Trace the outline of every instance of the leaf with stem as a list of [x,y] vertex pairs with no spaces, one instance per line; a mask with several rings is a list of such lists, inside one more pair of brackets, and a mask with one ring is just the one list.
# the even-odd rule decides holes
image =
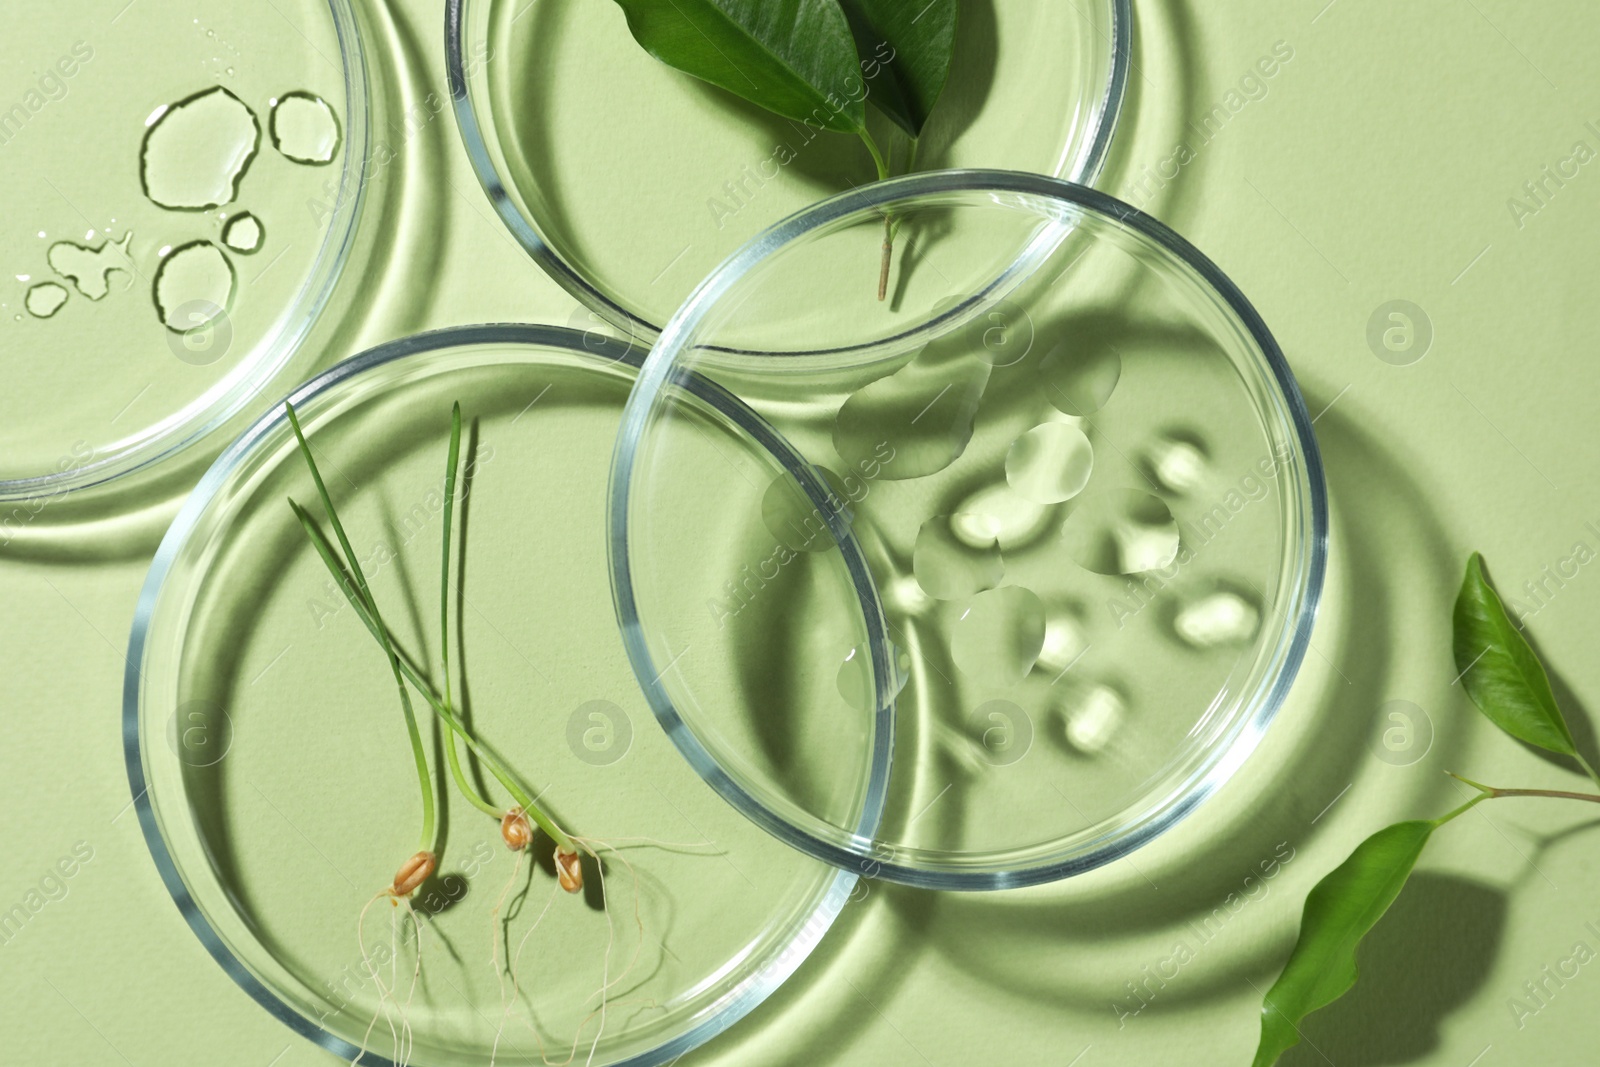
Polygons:
[[1434,830],[1490,797],[1482,793],[1440,819],[1403,822],[1384,828],[1362,842],[1341,865],[1321,880],[1309,894],[1305,904],[1299,936],[1284,970],[1263,999],[1261,1037],[1252,1067],[1269,1067],[1302,1039],[1298,1024],[1309,1014],[1337,1000],[1352,988],[1357,978],[1356,948],[1397,898]]
[[1574,757],[1598,784],[1600,776],[1577,749],[1569,727],[1555,700],[1546,671],[1485,576],[1482,554],[1472,553],[1454,609],[1453,653],[1463,686],[1482,713],[1508,735],[1544,750]]
[[932,111],[947,82],[953,56],[958,12],[958,0],[936,0],[908,3],[904,0],[840,0],[869,86],[866,100],[913,139],[920,137]]
[[[285,402],[285,409],[303,457],[310,471],[320,500],[342,548],[349,571],[348,575],[331,554],[323,557],[338,584],[352,604],[359,600],[377,622],[378,631],[383,635],[382,645],[390,664],[398,690],[418,777],[422,803],[421,850],[433,851],[436,843],[435,828],[435,797],[424,748],[407,689],[402,679],[399,657],[381,620],[381,615],[359,562],[328,493],[323,479],[292,404]],[[303,528],[314,541],[327,542],[304,509],[291,499],[289,503]],[[351,574],[356,586],[351,586]]]

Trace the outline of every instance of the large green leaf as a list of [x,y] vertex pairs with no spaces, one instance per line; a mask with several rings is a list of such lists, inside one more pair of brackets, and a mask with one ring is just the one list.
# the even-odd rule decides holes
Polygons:
[[919,136],[948,78],[954,47],[959,0],[839,0],[847,17],[868,84],[867,100],[915,139]]
[[1574,739],[1557,705],[1544,668],[1485,577],[1482,556],[1475,552],[1468,561],[1465,578],[1455,605],[1453,651],[1464,688],[1483,714],[1508,734],[1527,743],[1560,754],[1575,755]]
[[1263,1000],[1261,1038],[1252,1067],[1271,1067],[1284,1052],[1300,1042],[1299,1024],[1307,1015],[1337,1000],[1354,985],[1357,975],[1355,948],[1397,898],[1438,822],[1414,821],[1390,825],[1362,842],[1342,864],[1317,884],[1306,901],[1298,940],[1282,973]]
[[838,0],[615,0],[624,11],[632,36],[651,54],[668,65],[727,90],[778,115],[839,132],[860,133],[864,128],[865,113],[854,42]]

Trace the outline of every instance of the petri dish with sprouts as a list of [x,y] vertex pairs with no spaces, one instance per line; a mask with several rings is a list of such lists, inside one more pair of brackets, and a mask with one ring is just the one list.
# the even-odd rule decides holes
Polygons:
[[[773,840],[710,791],[651,720],[628,665],[610,604],[605,549],[605,480],[619,416],[643,353],[595,335],[537,326],[457,328],[389,343],[337,366],[294,392],[292,404],[350,546],[407,677],[435,805],[431,877],[397,893],[415,855],[424,802],[390,663],[357,600],[346,597],[284,498],[293,497],[342,552],[282,404],[258,422],[212,466],[166,536],[145,586],[130,643],[123,716],[133,803],[160,873],[191,927],[228,974],[264,1007],[300,1033],[351,1063],[654,1065],[670,1062],[747,1014],[802,962],[836,917],[857,878]],[[550,834],[506,815],[526,801],[577,845],[579,884],[573,887]],[[424,691],[455,712],[476,742],[457,751],[469,788],[455,785],[442,717]],[[874,825],[880,798],[865,777],[856,792],[861,827]],[[463,411],[454,486],[446,482],[454,403]],[[736,399],[708,386],[707,403],[743,419]],[[453,501],[451,549],[443,552],[445,500]]]
[[[1117,859],[1174,824],[1226,781],[1261,737],[1301,664],[1323,578],[1327,521],[1323,473],[1309,418],[1287,363],[1260,316],[1212,262],[1164,225],[1097,191],[1031,174],[948,171],[870,186],[816,205],[763,234],[713,272],[666,327],[640,374],[623,419],[611,479],[611,563],[621,629],[652,708],[694,767],[737,808],[791,846],[860,874],[941,889],[997,889],[1055,880]],[[874,261],[886,216],[905,241],[892,300],[881,304],[854,268]],[[863,773],[886,776],[883,818],[873,833],[860,830],[851,792]],[[700,398],[707,379],[742,400],[754,418],[730,419]]]
[[[860,140],[777,118],[657,61],[634,42],[620,6],[579,0],[449,0],[446,17],[446,60],[458,125],[477,176],[513,238],[564,288],[586,306],[588,323],[603,322],[636,341],[651,339],[703,277],[749,238],[809,204],[874,179],[877,172]],[[1121,110],[1130,64],[1133,18],[1129,0],[1091,0],[1065,5],[1047,0],[962,0],[950,77],[919,142],[917,169],[1005,166],[1092,184],[1103,168]],[[873,115],[868,126],[887,145],[889,126]],[[870,263],[864,285],[877,279]]]
[[[0,398],[0,501],[40,501],[144,471],[195,444],[267,392],[282,392],[306,371],[293,361],[344,267],[361,204],[369,138],[369,86],[357,16],[348,0],[285,0],[268,5],[201,5],[165,0],[98,0],[79,9],[47,9],[16,22],[1,45],[16,97],[0,108],[0,168],[10,198],[0,231],[5,274],[0,293],[7,385]],[[0,524],[13,535],[40,509],[18,505],[0,511]]]

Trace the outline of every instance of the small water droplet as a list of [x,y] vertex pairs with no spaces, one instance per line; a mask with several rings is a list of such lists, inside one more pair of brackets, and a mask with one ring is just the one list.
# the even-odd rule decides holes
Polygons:
[[184,99],[157,114],[146,135],[141,154],[141,177],[146,195],[159,206],[182,210],[208,210],[233,201],[241,180],[259,148],[260,128],[253,112],[231,91],[217,86]]
[[952,628],[950,650],[957,667],[969,677],[986,684],[1009,686],[1022,680],[1034,666],[1043,647],[1046,627],[1044,605],[1032,591],[1016,586],[1005,586],[976,594]]
[[[836,683],[840,694],[849,706],[859,711],[872,712],[876,710],[877,699],[870,655],[863,648],[855,647],[846,654],[837,674]],[[892,653],[894,660],[890,667],[894,672],[890,680],[890,699],[894,699],[902,692],[910,677],[910,656],[902,649],[893,646]]]
[[32,286],[28,291],[25,298],[25,305],[28,312],[34,316],[41,319],[51,317],[67,302],[69,294],[66,288],[53,282],[44,282]]
[[258,219],[251,213],[245,212],[234,216],[225,225],[222,236],[224,244],[235,251],[245,254],[252,254],[260,248],[264,238],[264,228]]
[[1081,754],[1095,755],[1103,751],[1117,734],[1126,714],[1126,705],[1121,695],[1110,686],[1096,683],[1069,690],[1061,705],[1065,737],[1069,744]]
[[198,241],[179,247],[161,262],[154,281],[154,300],[163,324],[176,332],[187,332],[205,327],[225,313],[230,305],[235,281],[233,269],[223,252],[210,242]]
[[1259,629],[1260,610],[1252,599],[1230,589],[1218,589],[1187,601],[1178,608],[1173,620],[1174,630],[1183,641],[1195,648],[1206,649],[1229,645],[1241,645],[1251,643]]
[[1093,467],[1093,449],[1087,437],[1076,427],[1051,421],[1036,427],[1019,436],[1008,450],[1005,467],[1008,483],[1019,495],[1041,504],[1061,503],[1076,496],[1087,486]]
[[1073,559],[1090,572],[1108,575],[1131,574],[1166,568],[1177,558],[1181,547],[1180,528],[1165,503],[1151,494],[1133,490],[1117,490],[1087,497],[1077,504],[1062,526],[1062,542]]
[[936,352],[931,346],[898,370],[856,391],[842,404],[835,421],[832,440],[837,453],[859,471],[869,469],[861,464],[872,464],[883,480],[906,480],[941,472],[963,454],[972,436],[974,417],[991,374],[991,367],[974,357]]
[[19,274],[15,276],[17,281],[22,282],[27,282],[31,280],[31,275],[23,274]]
[[1208,467],[1208,456],[1199,441],[1186,435],[1171,434],[1158,437],[1147,449],[1144,466],[1154,481],[1165,490],[1178,495],[1190,493],[1200,486],[1206,475]]
[[1049,672],[1053,679],[1057,679],[1075,665],[1088,649],[1089,645],[1088,635],[1082,617],[1073,611],[1062,610],[1051,612],[1047,617],[1044,641],[1038,659],[1038,666]]
[[913,548],[913,572],[921,588],[932,598],[944,600],[958,600],[998,586],[1004,575],[1004,566],[999,543],[992,538],[988,542],[975,546],[965,543],[955,535],[953,527],[959,517],[937,516],[924,522],[919,531]]
[[1108,402],[1120,378],[1122,361],[1115,350],[1103,343],[1086,351],[1077,348],[1072,338],[1056,344],[1038,364],[1046,399],[1059,410],[1069,415],[1084,416],[1093,414]]
[[980,548],[992,542],[998,542],[1002,550],[1011,550],[1032,542],[1048,527],[1049,509],[1018,494],[1007,484],[997,483],[978,490],[964,501],[951,518],[951,529],[957,539],[970,547]]
[[332,161],[340,144],[341,134],[338,121],[330,105],[321,98],[308,92],[297,91],[286,94],[272,103],[270,126],[274,145],[285,157],[297,162],[312,165],[323,165]]
[[81,294],[92,300],[102,300],[109,291],[109,281],[111,272],[121,272],[130,284],[136,270],[129,251],[133,235],[130,230],[120,241],[105,240],[99,247],[91,248],[65,241],[52,245],[47,254],[48,263],[56,273],[70,280]]

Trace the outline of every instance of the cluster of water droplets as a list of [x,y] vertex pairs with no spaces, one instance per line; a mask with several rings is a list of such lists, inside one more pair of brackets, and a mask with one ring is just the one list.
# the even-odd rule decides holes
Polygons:
[[[148,118],[138,163],[143,194],[156,206],[173,212],[216,213],[217,239],[204,238],[159,248],[153,275],[142,270],[133,258],[131,229],[114,239],[108,230],[97,245],[93,229],[82,242],[63,240],[50,245],[45,258],[57,278],[34,282],[25,293],[24,308],[37,319],[52,318],[66,305],[74,291],[90,301],[102,301],[112,290],[112,277],[121,276],[123,290],[131,288],[135,278],[148,278],[156,314],[165,328],[183,336],[209,327],[229,313],[237,290],[237,274],[230,255],[253,255],[264,246],[268,234],[262,221],[250,211],[228,210],[238,198],[243,180],[261,151],[263,126],[253,109],[227,87],[214,86],[157,108]],[[278,155],[299,165],[327,165],[336,158],[343,134],[331,105],[312,93],[296,91],[268,101],[267,136]],[[34,281],[29,275],[18,275],[20,281]]]
[[[1052,602],[1007,577],[1007,554],[1025,552],[1048,538],[1087,573],[1136,580],[1159,573],[1164,588],[1183,561],[1184,537],[1172,507],[1186,498],[1192,501],[1214,481],[1205,442],[1191,433],[1160,433],[1135,456],[1142,488],[1094,487],[1097,442],[1094,421],[1116,394],[1123,375],[1122,356],[1110,345],[1076,347],[1070,337],[1032,359],[1032,393],[1046,399],[1053,410],[1013,438],[1004,456],[1004,481],[992,479],[972,490],[955,508],[923,521],[912,545],[909,576],[888,577],[881,591],[887,610],[921,614],[941,603],[953,606],[943,637],[955,669],[985,691],[1012,689],[1033,675],[1048,681],[1058,735],[1072,752],[1091,758],[1112,747],[1131,714],[1128,690],[1113,677],[1097,677],[1079,663],[1092,646],[1087,612],[1074,602]],[[842,404],[832,428],[835,451],[850,464],[869,459],[884,440],[894,442],[895,458],[885,479],[920,479],[946,469],[963,454],[972,438],[983,396],[1002,365],[935,343],[893,373],[856,391]],[[1202,651],[1249,646],[1259,633],[1262,605],[1253,590],[1233,585],[1187,580],[1174,584],[1168,606],[1152,616],[1181,647]],[[840,691],[854,707],[873,706],[871,670],[860,649],[851,649],[840,671]],[[973,757],[960,746],[983,742],[951,730],[955,756]],[[904,669],[891,687],[896,694],[906,681]]]

